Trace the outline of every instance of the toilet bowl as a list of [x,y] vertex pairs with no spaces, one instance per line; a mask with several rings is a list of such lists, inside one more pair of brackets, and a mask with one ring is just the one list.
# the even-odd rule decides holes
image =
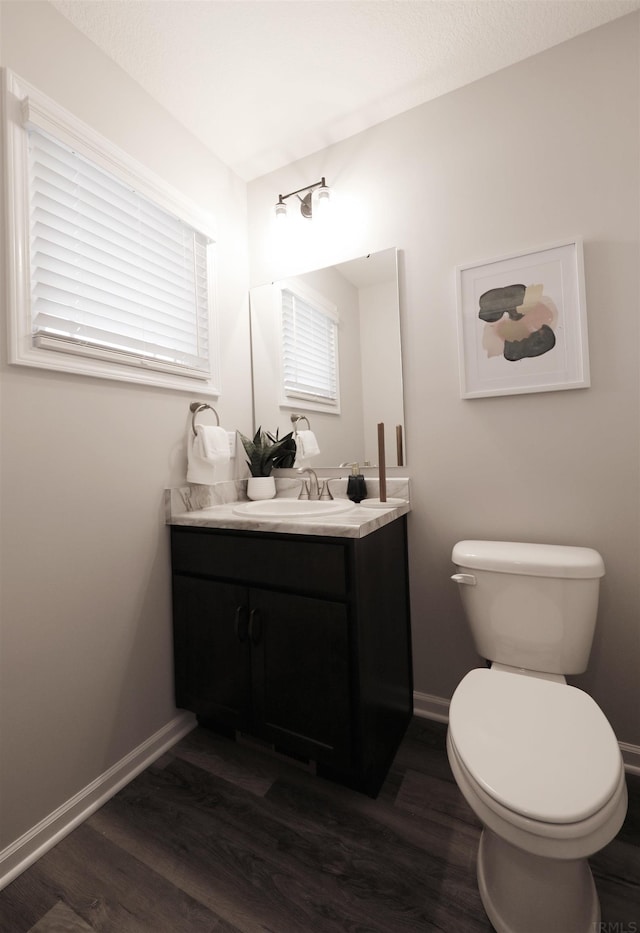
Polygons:
[[592,697],[566,683],[566,675],[582,673],[587,667],[597,616],[600,582],[605,573],[603,557],[593,548],[537,543],[471,540],[457,542],[452,551],[456,582],[476,649],[492,666],[469,672],[457,687],[450,704],[447,746],[452,772],[465,798],[484,825],[477,860],[478,886],[485,909],[497,933],[593,933],[600,916],[599,902],[587,858],[611,841],[625,820],[627,795],[622,759],[613,730]]
[[478,888],[487,914],[498,933],[591,933],[600,917],[599,904],[587,858],[612,840],[623,823],[628,803],[623,763],[615,735],[597,704],[586,693],[561,681],[523,671],[485,668],[470,671],[457,687],[450,704],[447,750],[452,770],[462,794],[484,825],[478,856]]

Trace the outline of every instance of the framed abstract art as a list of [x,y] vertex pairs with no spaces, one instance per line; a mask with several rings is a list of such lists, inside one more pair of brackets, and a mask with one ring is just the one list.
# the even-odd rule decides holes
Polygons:
[[518,253],[497,259],[459,266],[457,272],[458,339],[461,397],[467,398],[585,388],[590,385],[582,240],[575,239],[532,251]]

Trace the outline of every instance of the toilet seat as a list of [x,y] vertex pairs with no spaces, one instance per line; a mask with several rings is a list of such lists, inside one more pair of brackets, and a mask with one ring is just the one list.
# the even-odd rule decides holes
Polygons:
[[618,789],[623,771],[621,755],[614,733],[605,716],[590,696],[575,687],[521,674],[489,669],[475,669],[465,676],[456,690],[450,704],[449,727],[452,742],[462,764],[470,777],[486,795],[502,807],[535,824],[569,824],[585,821],[602,810]]
[[459,755],[449,729],[447,737],[447,750],[450,764],[459,788],[469,804],[485,826],[490,828],[502,838],[529,852],[553,858],[577,858],[590,855],[610,842],[622,825],[626,814],[627,802],[626,780],[623,767],[613,795],[601,809],[584,820],[571,823],[549,823],[532,819],[505,807],[485,791],[467,770]]

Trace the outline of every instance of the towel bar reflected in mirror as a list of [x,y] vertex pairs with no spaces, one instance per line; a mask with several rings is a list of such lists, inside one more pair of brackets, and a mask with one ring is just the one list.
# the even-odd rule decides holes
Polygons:
[[299,421],[306,421],[308,430],[310,430],[310,423],[308,417],[304,416],[298,414],[292,413],[290,417],[291,422],[294,426],[295,433],[297,433]]
[[208,409],[212,411],[216,418],[217,426],[221,425],[217,411],[213,407],[206,403],[202,402],[192,402],[190,405],[190,411],[193,413],[192,418],[192,428],[194,435],[197,435],[195,424],[195,419],[197,414],[202,411]]

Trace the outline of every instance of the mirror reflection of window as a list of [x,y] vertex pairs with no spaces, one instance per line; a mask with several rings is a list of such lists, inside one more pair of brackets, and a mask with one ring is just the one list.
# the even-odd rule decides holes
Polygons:
[[340,412],[338,316],[337,307],[309,289],[303,289],[295,285],[281,288],[281,312],[282,392],[284,402],[293,399],[313,402],[335,412]]
[[[322,452],[317,464],[321,467],[336,467],[342,462],[377,463],[377,424],[383,422],[386,426],[389,453],[388,466],[394,463],[392,439],[396,426],[404,424],[398,269],[398,249],[391,248],[329,266],[300,272],[251,288],[251,338],[254,426],[262,425],[283,435],[291,430],[291,413],[308,416]],[[305,297],[311,294],[330,304],[339,314],[338,331],[339,357],[337,361],[339,408],[311,398],[287,397],[282,388],[282,289],[288,289]]]

